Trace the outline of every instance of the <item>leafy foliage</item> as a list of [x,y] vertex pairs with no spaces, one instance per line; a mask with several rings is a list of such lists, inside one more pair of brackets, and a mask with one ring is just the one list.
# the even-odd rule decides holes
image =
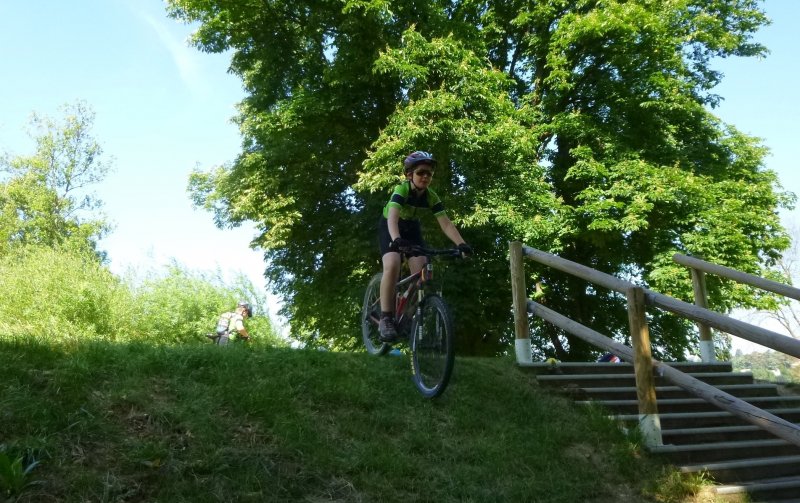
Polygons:
[[158,344],[183,343],[208,343],[203,334],[213,331],[220,313],[234,309],[238,300],[247,300],[256,307],[256,316],[246,321],[254,344],[285,345],[268,318],[257,314],[264,311],[265,300],[245,277],[241,277],[232,285],[227,285],[221,277],[187,270],[175,264],[163,274],[150,273],[144,279],[131,276],[123,280],[111,273],[91,251],[39,246],[26,246],[0,258],[0,286],[5,294],[0,299],[0,338],[32,338],[68,342],[95,340],[123,342],[132,341],[148,341]]
[[32,461],[24,465],[24,458],[20,456],[12,460],[7,453],[0,451],[0,493],[5,497],[16,496],[28,489],[42,482],[35,480],[30,480],[30,475],[34,468],[39,464],[38,461]]
[[220,313],[233,310],[239,300],[246,300],[252,304],[255,316],[245,321],[253,337],[253,341],[272,345],[284,345],[268,318],[257,315],[266,311],[265,299],[245,276],[240,275],[233,284],[226,284],[222,277],[201,272],[189,271],[177,264],[172,264],[164,274],[151,274],[137,286],[133,288],[134,326],[138,333],[163,342],[176,342],[196,340],[204,340],[201,336],[213,330]]
[[56,340],[92,338],[111,340],[130,333],[130,318],[119,313],[131,305],[133,298],[120,280],[116,277],[89,251],[58,247],[32,246],[19,247],[0,259],[0,286],[5,294],[0,299],[0,337],[37,337]]
[[792,383],[796,386],[800,385],[800,359],[779,352],[771,351],[766,351],[764,352],[753,352],[748,354],[744,354],[737,352],[732,359],[732,363],[737,370],[747,370],[751,371],[755,379],[772,382],[787,383]]
[[64,117],[61,122],[36,114],[31,118],[32,134],[37,149],[31,156],[0,156],[0,170],[3,174],[0,185],[0,256],[16,245],[35,244],[53,246],[71,242],[73,246],[81,246],[94,249],[98,240],[109,230],[109,224],[99,212],[103,204],[89,190],[90,186],[101,181],[111,167],[102,157],[103,149],[91,133],[95,113],[83,102],[63,106]]
[[[4,176],[0,185],[0,256],[0,338],[39,338],[62,341],[102,340],[109,341],[148,340],[161,343],[199,341],[208,342],[202,335],[213,330],[220,313],[232,310],[241,298],[264,311],[265,298],[241,275],[230,287],[218,276],[189,271],[174,263],[165,274],[151,273],[144,278],[118,278],[103,263],[103,253],[96,251],[96,242],[110,227],[99,212],[102,203],[88,189],[106,176],[109,166],[102,158],[102,148],[90,133],[95,115],[84,102],[64,107],[64,119],[60,122],[34,114],[32,120],[36,150],[32,156],[4,156],[0,161]],[[254,340],[269,344],[284,344],[267,317],[250,319]]]
[[[253,244],[265,248],[270,281],[284,297],[293,333],[312,344],[348,348],[358,345],[358,306],[366,281],[379,266],[375,243],[375,222],[400,171],[402,155],[419,148],[432,151],[440,161],[433,187],[444,197],[449,214],[479,254],[471,266],[445,275],[446,297],[455,308],[462,353],[494,354],[506,351],[511,338],[506,243],[512,239],[685,300],[691,300],[690,275],[670,259],[677,251],[758,275],[773,265],[789,242],[776,210],[793,205],[795,196],[782,192],[774,173],[764,168],[765,149],[757,140],[720,121],[709,111],[721,98],[712,92],[722,75],[711,67],[715,57],[764,56],[767,50],[751,38],[767,21],[756,0],[636,1],[522,2],[382,0],[300,1],[277,0],[264,5],[201,0],[169,0],[167,9],[178,19],[200,23],[193,42],[204,51],[233,51],[231,71],[240,76],[248,93],[237,116],[244,140],[242,152],[230,165],[191,177],[189,187],[196,204],[213,212],[220,227],[253,220],[262,232]],[[555,271],[529,266],[530,284],[539,283],[541,300],[579,322],[620,339],[627,337],[627,318],[621,297]],[[692,325],[654,313],[651,328],[658,358],[680,358],[695,345]],[[535,326],[536,351],[576,360],[591,356],[592,349],[548,326]],[[769,299],[729,283],[708,284],[710,305],[718,310],[768,305]]]

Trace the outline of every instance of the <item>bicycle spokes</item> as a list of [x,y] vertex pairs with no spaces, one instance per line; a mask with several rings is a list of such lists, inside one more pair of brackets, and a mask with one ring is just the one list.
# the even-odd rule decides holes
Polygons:
[[452,328],[448,308],[442,299],[434,294],[425,298],[421,305],[420,310],[415,320],[412,342],[412,369],[415,384],[426,397],[432,398],[441,394],[447,385],[453,366],[455,350],[453,344]]
[[385,344],[380,340],[379,327],[378,327],[380,316],[380,284],[382,275],[379,273],[372,278],[367,288],[362,309],[361,323],[362,327],[362,338],[368,353],[373,354],[382,355],[387,353],[391,347],[387,344]]

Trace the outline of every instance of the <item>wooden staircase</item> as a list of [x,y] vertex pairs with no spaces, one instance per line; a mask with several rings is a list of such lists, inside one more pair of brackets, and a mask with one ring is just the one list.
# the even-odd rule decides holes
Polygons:
[[[693,474],[705,473],[720,485],[714,487],[719,498],[737,500],[745,495],[753,502],[777,502],[800,501],[800,448],[698,398],[656,376],[656,395],[664,445],[650,448],[651,452],[676,465],[682,473]],[[559,363],[554,366],[547,363],[534,363],[523,365],[535,372],[539,383],[566,393],[581,405],[597,404],[607,408],[624,428],[635,428],[639,420],[633,365],[626,363]],[[800,396],[781,396],[776,385],[755,383],[750,372],[733,372],[730,362],[701,363],[681,362],[669,365],[788,421],[800,425]]]

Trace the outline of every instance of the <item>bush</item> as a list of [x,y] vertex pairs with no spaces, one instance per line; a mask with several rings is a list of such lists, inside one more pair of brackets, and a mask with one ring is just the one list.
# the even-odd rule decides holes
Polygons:
[[[243,276],[239,276],[232,286],[227,286],[219,274],[213,275],[201,272],[192,272],[173,262],[163,277],[153,273],[137,287],[131,287],[134,292],[134,321],[138,337],[164,342],[186,342],[194,340],[205,340],[204,334],[212,332],[221,313],[233,310],[239,300],[245,300],[253,305],[255,313],[263,312],[265,299],[256,293],[251,283]],[[265,341],[273,345],[279,345],[281,340],[268,318],[258,316],[247,321],[247,327],[254,340]]]
[[36,336],[51,339],[80,339],[88,337],[113,340],[128,328],[126,321],[117,316],[115,306],[130,304],[131,298],[127,287],[102,264],[93,253],[69,248],[53,248],[42,246],[26,246],[15,249],[0,260],[0,284],[3,294],[0,298],[0,336]]
[[[265,299],[244,276],[238,277],[232,286],[226,285],[221,276],[189,271],[176,264],[169,266],[165,274],[149,273],[143,280],[133,276],[123,279],[116,276],[89,251],[28,245],[0,258],[0,286],[4,294],[0,297],[0,337],[38,337],[63,341],[92,339],[123,342],[134,341],[169,343],[208,342],[203,335],[213,331],[220,313],[234,309],[238,300],[243,299],[255,306],[256,315],[264,310]],[[257,316],[246,323],[255,342],[276,345],[284,344],[268,318]]]

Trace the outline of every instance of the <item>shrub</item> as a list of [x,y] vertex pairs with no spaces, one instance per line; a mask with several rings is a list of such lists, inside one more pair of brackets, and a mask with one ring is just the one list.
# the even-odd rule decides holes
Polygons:
[[[143,279],[132,275],[122,279],[113,274],[92,252],[66,248],[50,248],[42,246],[24,246],[0,258],[0,286],[4,294],[0,297],[0,337],[38,337],[62,341],[92,339],[123,342],[140,341],[162,344],[197,342],[207,342],[204,335],[214,329],[219,314],[234,309],[238,300],[246,300],[254,306],[256,314],[264,311],[265,299],[244,276],[240,275],[231,285],[227,285],[220,275],[189,271],[174,262],[164,273],[149,272]],[[257,316],[246,323],[255,342],[276,345],[284,344],[267,317]]]
[[88,337],[113,340],[128,328],[125,319],[120,319],[116,314],[116,306],[130,303],[130,294],[126,286],[107,269],[91,251],[62,247],[52,248],[44,246],[33,245],[17,248],[0,259],[0,288],[4,292],[0,299],[0,336],[36,336],[51,339],[79,339]]
[[[239,300],[245,300],[253,305],[256,314],[263,312],[264,298],[257,293],[249,280],[240,275],[231,286],[226,285],[220,273],[212,274],[188,270],[173,262],[168,268],[165,275],[151,274],[138,286],[132,286],[135,307],[134,322],[139,337],[162,342],[185,342],[204,339],[204,334],[213,331],[220,313],[233,310]],[[280,340],[268,318],[259,316],[247,322],[248,329],[256,339],[278,345]]]

